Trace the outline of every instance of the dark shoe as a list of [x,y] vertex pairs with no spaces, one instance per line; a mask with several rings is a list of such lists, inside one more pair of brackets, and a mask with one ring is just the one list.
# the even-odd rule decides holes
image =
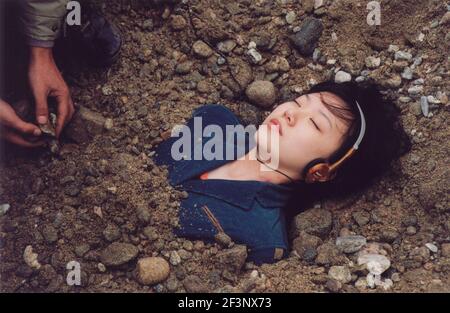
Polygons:
[[115,25],[109,22],[97,11],[87,7],[82,13],[82,24],[79,26],[67,26],[67,39],[71,42],[71,46],[75,48],[90,65],[98,67],[106,67],[112,65],[118,58],[122,43],[121,33]]

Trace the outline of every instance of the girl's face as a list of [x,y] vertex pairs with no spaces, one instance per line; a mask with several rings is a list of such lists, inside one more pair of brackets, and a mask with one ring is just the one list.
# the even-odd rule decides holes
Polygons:
[[[278,131],[278,169],[283,171],[293,179],[302,179],[301,174],[305,166],[311,161],[318,158],[328,159],[342,144],[348,127],[343,120],[338,118],[330,112],[322,101],[322,99],[328,104],[339,107],[345,107],[346,105],[340,98],[333,94],[328,92],[321,92],[302,96],[290,101],[281,104],[276,107],[264,121],[262,125],[266,125],[266,129]],[[270,155],[274,155],[271,147],[270,132],[261,132],[261,126],[256,135],[256,139],[259,150],[267,151]]]

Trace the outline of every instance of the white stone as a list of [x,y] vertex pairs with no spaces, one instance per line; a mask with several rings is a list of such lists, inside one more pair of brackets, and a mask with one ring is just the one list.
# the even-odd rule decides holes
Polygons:
[[395,60],[403,60],[410,61],[412,58],[412,54],[408,52],[401,51],[397,51],[395,54]]
[[332,266],[329,271],[328,274],[329,277],[338,281],[344,284],[345,284],[351,281],[351,274],[349,269],[345,266]]
[[10,207],[11,206],[7,203],[3,204],[1,204],[0,207],[0,216],[2,216],[7,213]]
[[338,83],[342,83],[351,81],[351,75],[348,73],[344,71],[338,71],[335,76],[335,82]]
[[381,62],[381,58],[372,56],[370,56],[366,58],[365,62],[366,66],[370,69],[378,68],[380,66]]
[[390,267],[391,263],[389,259],[386,256],[378,254],[360,254],[357,261],[359,266],[360,265],[364,265],[365,264],[369,272],[375,275],[380,275],[384,272]]
[[436,253],[438,252],[438,247],[435,245],[431,243],[426,243],[425,245],[431,252]]
[[405,67],[404,70],[401,75],[403,79],[410,80],[413,78],[413,72],[410,67]]
[[422,93],[423,91],[423,86],[419,85],[411,87],[408,90],[408,92],[409,94],[415,96],[413,95],[418,95]]
[[33,252],[33,249],[31,245],[27,245],[24,251],[23,257],[25,262],[30,268],[38,269],[42,266],[41,265],[38,261],[38,254]]
[[427,117],[429,116],[429,106],[428,101],[426,96],[422,96],[420,100],[420,104],[421,110],[424,116]]
[[169,260],[171,264],[175,266],[181,263],[181,258],[177,252],[176,251],[172,251],[170,254],[170,258]]
[[388,52],[395,52],[399,51],[399,47],[396,45],[389,45]]
[[262,60],[262,56],[261,55],[257,50],[252,48],[253,49],[248,50],[248,55],[250,55],[252,59],[253,64],[254,63],[257,63],[261,61]]
[[324,0],[314,0],[314,9],[317,9],[323,6],[324,4]]

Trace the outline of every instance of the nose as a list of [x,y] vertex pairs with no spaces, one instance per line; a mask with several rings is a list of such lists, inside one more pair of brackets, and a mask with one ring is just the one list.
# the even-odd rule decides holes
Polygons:
[[288,126],[294,126],[296,121],[295,115],[292,109],[286,109],[283,115],[285,119]]

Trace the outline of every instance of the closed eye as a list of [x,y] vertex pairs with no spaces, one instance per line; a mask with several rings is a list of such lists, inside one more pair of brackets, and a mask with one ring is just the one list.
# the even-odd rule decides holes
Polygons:
[[319,131],[321,131],[317,124],[316,124],[312,118],[310,118],[310,121],[314,124],[315,128]]

